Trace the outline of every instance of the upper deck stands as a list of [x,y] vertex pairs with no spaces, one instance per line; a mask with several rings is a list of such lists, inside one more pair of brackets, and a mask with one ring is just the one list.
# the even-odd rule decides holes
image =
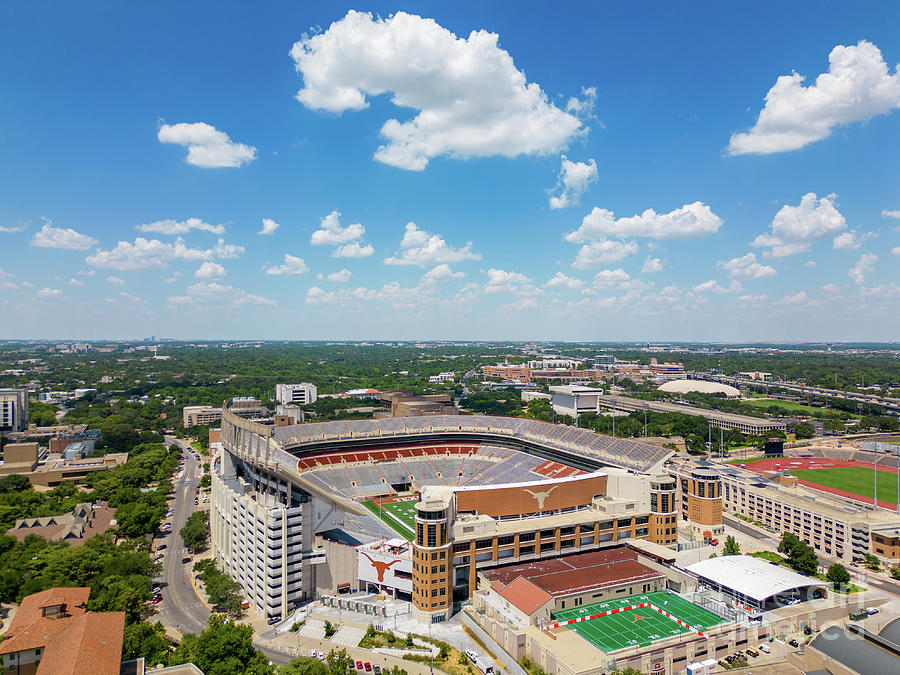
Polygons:
[[617,439],[588,430],[526,419],[477,415],[436,415],[431,416],[340,421],[301,424],[275,428],[272,435],[287,451],[302,451],[304,445],[317,446],[321,450],[320,444],[337,445],[342,441],[364,441],[368,439],[412,440],[416,442],[429,435],[477,434],[482,436],[511,439],[589,458],[606,465],[617,466],[639,472],[646,472],[670,456],[672,451],[635,440]]

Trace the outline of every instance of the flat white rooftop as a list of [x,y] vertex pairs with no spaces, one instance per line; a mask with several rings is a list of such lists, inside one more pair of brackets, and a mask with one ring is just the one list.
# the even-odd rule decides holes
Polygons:
[[689,566],[687,570],[714,583],[762,603],[767,598],[792,590],[814,586],[826,586],[821,582],[814,578],[804,576],[778,565],[774,565],[755,557],[740,555],[720,556],[701,561]]

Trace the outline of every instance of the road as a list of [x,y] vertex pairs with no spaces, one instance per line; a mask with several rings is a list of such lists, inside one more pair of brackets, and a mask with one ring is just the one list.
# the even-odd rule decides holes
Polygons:
[[174,483],[175,501],[171,508],[175,511],[173,517],[167,520],[172,526],[169,535],[163,538],[166,544],[162,576],[156,579],[162,586],[163,600],[160,604],[158,618],[164,626],[176,629],[180,633],[200,633],[206,628],[211,612],[200,600],[194,590],[190,580],[189,570],[190,564],[181,562],[187,553],[179,532],[195,509],[194,498],[202,470],[201,460],[195,459],[193,449],[186,443],[174,437],[166,436],[166,446],[174,444],[182,448],[185,459],[182,477]]
[[[166,628],[173,628],[181,634],[190,633],[199,634],[206,629],[211,612],[198,597],[191,583],[189,572],[190,563],[181,562],[187,553],[179,532],[188,518],[197,508],[193,503],[202,470],[202,459],[195,459],[193,450],[188,443],[171,436],[165,436],[166,447],[175,444],[182,448],[185,459],[182,476],[174,485],[175,491],[174,516],[166,521],[172,524],[171,532],[162,539],[166,544],[162,575],[154,580],[162,585],[163,601],[159,604],[157,618]],[[291,657],[262,645],[259,640],[254,640],[255,646],[274,664],[283,665],[291,661]]]

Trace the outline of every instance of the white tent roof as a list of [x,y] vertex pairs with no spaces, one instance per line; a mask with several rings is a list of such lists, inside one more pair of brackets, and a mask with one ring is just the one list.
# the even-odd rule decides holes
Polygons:
[[730,589],[735,592],[760,602],[771,596],[786,592],[794,589],[825,585],[816,579],[804,576],[780,566],[773,565],[756,557],[740,555],[720,556],[701,561],[689,566],[687,570],[714,583]]

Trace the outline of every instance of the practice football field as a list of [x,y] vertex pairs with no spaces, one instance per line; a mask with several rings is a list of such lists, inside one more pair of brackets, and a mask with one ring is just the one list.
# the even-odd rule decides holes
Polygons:
[[393,530],[408,540],[413,540],[415,531],[415,505],[417,501],[415,497],[402,501],[393,501],[389,498],[385,499],[375,499],[362,502],[363,505],[384,522]]
[[[629,647],[637,646],[645,647],[658,640],[688,632],[687,628],[649,607],[643,607],[575,623],[567,626],[606,653]],[[556,613],[556,621],[565,621],[622,607],[649,602],[696,629],[705,630],[726,620],[723,618],[676,595],[661,591],[610,600]]]
[[[837,489],[871,499],[874,494],[874,472],[872,468],[854,466],[817,469],[790,469],[790,473],[799,479],[820,485]],[[878,502],[896,503],[898,498],[897,489],[897,475],[892,472],[878,470]]]

